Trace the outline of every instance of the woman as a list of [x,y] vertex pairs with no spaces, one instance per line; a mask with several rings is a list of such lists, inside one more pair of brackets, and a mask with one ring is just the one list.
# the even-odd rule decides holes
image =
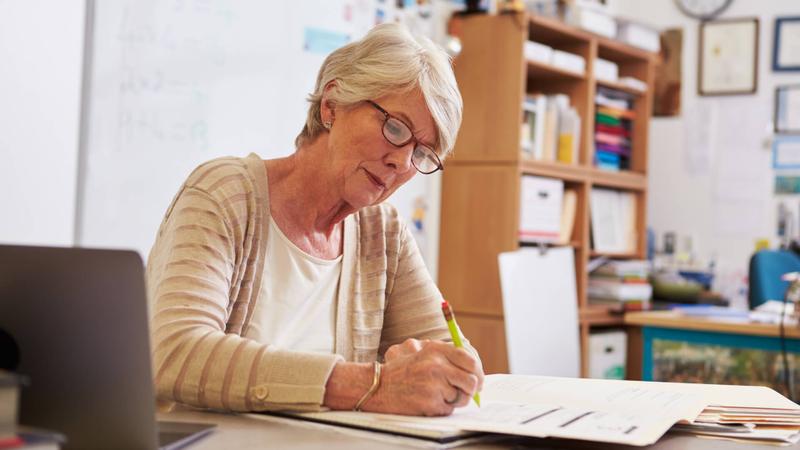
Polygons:
[[148,282],[151,301],[155,380],[160,400],[228,410],[251,411],[281,409],[312,410],[324,407],[416,415],[445,415],[466,404],[482,384],[483,371],[473,348],[457,349],[451,344],[440,307],[441,295],[426,270],[413,239],[393,208],[382,202],[418,172],[431,173],[442,168],[440,160],[452,149],[461,118],[462,102],[447,56],[427,39],[416,39],[397,24],[376,26],[365,38],[334,51],[321,66],[305,126],[296,141],[297,152],[285,158],[264,161],[257,157],[216,159],[199,167],[185,182],[166,214],[148,261]]

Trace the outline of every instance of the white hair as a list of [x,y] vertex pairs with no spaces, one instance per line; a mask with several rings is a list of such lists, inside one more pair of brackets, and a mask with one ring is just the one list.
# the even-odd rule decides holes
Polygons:
[[414,37],[403,25],[389,23],[376,26],[362,39],[343,46],[330,54],[321,65],[314,91],[308,98],[310,104],[305,126],[294,142],[297,148],[316,139],[325,129],[320,116],[321,99],[326,86],[334,79],[337,86],[327,94],[334,105],[347,108],[365,100],[376,99],[388,94],[405,93],[419,87],[437,128],[436,152],[443,158],[452,151],[461,121],[463,102],[452,70],[450,58],[443,50],[426,37]]

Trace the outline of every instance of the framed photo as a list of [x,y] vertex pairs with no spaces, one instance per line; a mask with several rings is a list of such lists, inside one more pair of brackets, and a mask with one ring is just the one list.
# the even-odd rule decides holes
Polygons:
[[754,18],[724,20],[700,22],[698,91],[699,95],[723,95],[754,94],[757,90],[758,50],[759,20]]
[[800,135],[800,84],[796,85],[789,85],[779,86],[775,88],[774,113],[773,120],[775,134],[796,134]]
[[773,61],[773,71],[800,71],[800,16],[796,17],[788,17],[776,18],[774,30]]

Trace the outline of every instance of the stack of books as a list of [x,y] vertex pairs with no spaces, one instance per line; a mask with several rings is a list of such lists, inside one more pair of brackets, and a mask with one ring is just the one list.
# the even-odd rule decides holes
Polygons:
[[44,430],[20,426],[18,422],[19,405],[22,385],[26,384],[27,379],[14,373],[0,369],[0,449],[41,450],[58,450],[65,441],[65,436]]
[[599,87],[595,99],[596,106],[595,129],[595,165],[601,169],[617,171],[630,168],[631,146],[631,135],[632,123],[636,116],[632,108],[632,99],[629,94],[611,89]]
[[649,262],[642,260],[631,260],[627,261],[611,261],[601,266],[590,274],[588,285],[588,294],[590,303],[610,305],[615,309],[623,311],[636,311],[649,309],[652,292],[652,286],[648,283],[649,269]]

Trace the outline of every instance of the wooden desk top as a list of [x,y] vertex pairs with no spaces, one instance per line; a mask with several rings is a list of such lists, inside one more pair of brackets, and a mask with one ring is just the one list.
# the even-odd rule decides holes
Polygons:
[[[243,450],[271,448],[316,449],[336,450],[341,449],[370,450],[381,449],[410,449],[409,443],[387,441],[378,433],[325,425],[315,425],[305,422],[271,417],[258,418],[247,415],[228,414],[200,411],[181,410],[174,412],[158,414],[158,419],[168,421],[214,423],[218,427],[211,434],[189,446],[188,450],[229,449],[239,449]],[[459,448],[474,450],[495,450],[520,448],[533,449],[566,449],[601,450],[638,449],[659,450],[764,450],[771,447],[699,438],[679,433],[668,433],[655,444],[647,447],[634,447],[583,441],[557,439],[513,438],[503,442],[471,444]]]
[[[653,311],[651,312],[633,312],[625,314],[624,321],[626,325],[649,326],[666,328],[717,332],[759,336],[780,337],[779,325],[775,324],[754,323],[728,320],[717,318],[690,317],[671,311]],[[791,338],[800,339],[800,329],[793,326],[786,326],[785,335]]]

